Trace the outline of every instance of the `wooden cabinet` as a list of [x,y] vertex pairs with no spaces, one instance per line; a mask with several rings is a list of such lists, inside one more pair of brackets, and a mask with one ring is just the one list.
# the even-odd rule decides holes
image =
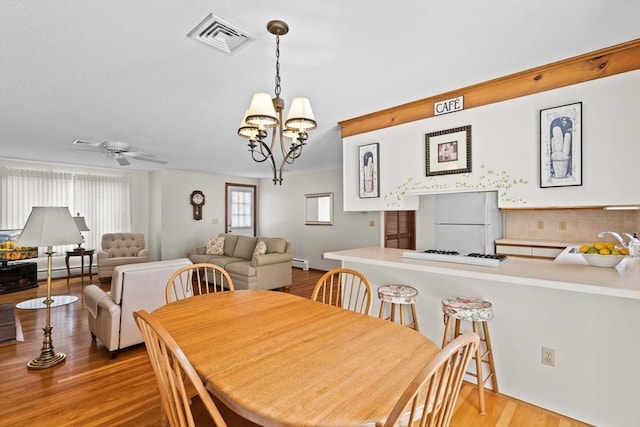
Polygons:
[[38,286],[37,279],[37,263],[33,262],[27,262],[0,266],[0,294],[2,294],[19,291],[25,289],[33,288]]

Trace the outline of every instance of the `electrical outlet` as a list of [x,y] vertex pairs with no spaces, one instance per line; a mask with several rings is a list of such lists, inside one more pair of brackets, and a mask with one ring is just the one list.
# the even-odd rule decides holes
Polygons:
[[541,361],[542,364],[547,365],[553,367],[555,366],[555,349],[549,348],[543,346],[542,348]]
[[375,220],[370,220],[369,225],[371,227],[375,227]]
[[544,229],[544,221],[537,221],[537,228],[540,230]]
[[559,230],[566,230],[567,228],[567,223],[565,221],[561,221],[560,223],[559,221]]

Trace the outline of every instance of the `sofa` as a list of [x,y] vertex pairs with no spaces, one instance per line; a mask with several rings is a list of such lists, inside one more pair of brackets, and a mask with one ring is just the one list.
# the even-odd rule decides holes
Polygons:
[[112,358],[116,356],[119,350],[144,341],[133,317],[133,312],[141,308],[150,312],[166,303],[166,295],[165,291],[167,283],[172,274],[180,268],[192,264],[188,258],[177,259],[116,266],[113,270],[110,292],[106,292],[97,285],[89,285],[84,288],[84,301],[87,308],[89,329],[93,338],[98,338],[111,353]]
[[101,244],[101,250],[97,252],[97,267],[99,280],[111,278],[114,267],[121,265],[148,262],[148,251],[145,247],[144,233],[108,233],[102,235]]
[[290,285],[292,281],[292,265],[293,255],[291,243],[282,238],[274,237],[252,237],[225,233],[222,233],[216,237],[211,238],[208,245],[196,248],[194,252],[187,254],[188,258],[194,263],[210,263],[220,266],[228,272],[232,279],[235,290],[250,289],[275,289]]

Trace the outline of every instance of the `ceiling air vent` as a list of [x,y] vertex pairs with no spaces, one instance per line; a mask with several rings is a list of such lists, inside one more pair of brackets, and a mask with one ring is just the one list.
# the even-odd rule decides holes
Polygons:
[[246,45],[255,40],[255,38],[245,31],[219,17],[209,14],[205,19],[186,35],[191,38],[205,43],[229,54],[233,54]]

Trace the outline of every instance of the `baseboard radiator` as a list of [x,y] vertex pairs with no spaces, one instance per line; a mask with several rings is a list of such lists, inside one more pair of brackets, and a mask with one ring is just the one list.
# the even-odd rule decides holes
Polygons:
[[305,270],[309,270],[309,261],[305,259],[295,258],[292,261],[292,267],[297,268],[299,268]]

